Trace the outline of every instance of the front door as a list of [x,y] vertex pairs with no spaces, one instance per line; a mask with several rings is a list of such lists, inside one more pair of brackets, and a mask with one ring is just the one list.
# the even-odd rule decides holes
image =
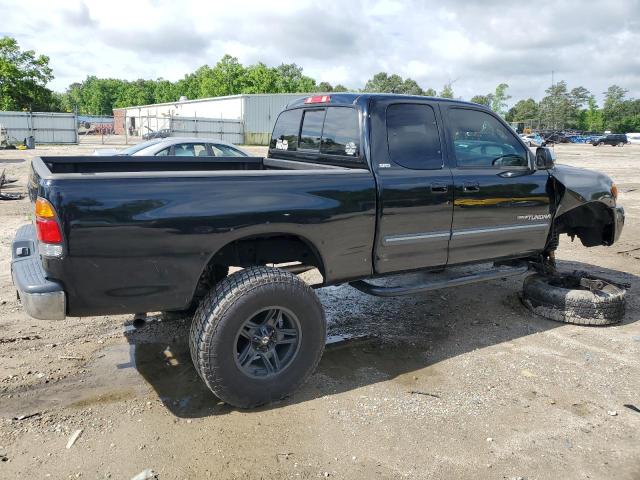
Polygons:
[[452,215],[453,186],[451,172],[444,162],[443,141],[437,105],[426,102],[389,100],[374,103],[371,119],[373,132],[371,143],[372,156],[378,179],[380,213],[376,240],[375,269],[378,274],[446,265]]
[[547,188],[549,176],[546,171],[532,169],[532,154],[507,125],[494,114],[480,109],[450,105],[442,105],[447,121],[447,135],[450,148],[452,171],[455,186],[452,234],[449,249],[449,265],[497,258],[526,256],[544,248],[551,223],[550,204]]

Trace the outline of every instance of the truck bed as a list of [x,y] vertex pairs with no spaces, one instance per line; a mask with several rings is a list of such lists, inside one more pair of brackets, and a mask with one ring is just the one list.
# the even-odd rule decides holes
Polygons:
[[107,174],[120,173],[175,172],[209,172],[232,171],[297,170],[346,170],[350,168],[315,163],[258,157],[186,157],[168,156],[164,157],[154,156],[147,157],[137,156],[85,156],[73,157],[51,156],[34,159],[34,168],[38,168],[40,176],[48,177],[52,175],[60,179],[60,174]]
[[375,234],[376,194],[374,176],[368,169],[331,166],[308,162],[256,157],[197,158],[173,157],[86,157],[45,157],[33,159],[29,188],[30,198],[42,197],[50,201],[56,211],[64,239],[64,255],[60,258],[42,258],[46,276],[65,286],[68,314],[72,316],[181,309],[190,303],[200,275],[216,253],[246,239],[268,237],[295,239],[309,246],[322,260],[326,283],[331,283],[356,276],[371,275],[371,255]]

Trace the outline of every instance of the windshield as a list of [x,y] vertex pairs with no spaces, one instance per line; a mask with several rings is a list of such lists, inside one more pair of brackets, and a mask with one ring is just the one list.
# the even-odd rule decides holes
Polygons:
[[159,143],[165,139],[152,139],[132,146],[119,152],[119,155],[132,155],[137,152],[145,148]]

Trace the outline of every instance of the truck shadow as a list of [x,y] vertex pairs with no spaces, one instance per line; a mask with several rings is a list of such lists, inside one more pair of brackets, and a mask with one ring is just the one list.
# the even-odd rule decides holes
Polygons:
[[[437,372],[437,363],[469,352],[564,326],[534,315],[521,304],[519,297],[522,281],[509,279],[426,293],[418,296],[383,299],[365,295],[348,286],[330,287],[317,291],[328,315],[330,339],[319,367],[309,381],[289,398],[252,411],[263,411],[337,394],[391,379],[409,394],[437,396],[441,380]],[[188,320],[176,322],[152,322],[140,328],[128,328],[125,333],[131,345],[131,363],[154,390],[166,408],[179,418],[194,418],[228,413],[236,409],[223,403],[208,390],[192,366],[188,344]],[[630,274],[578,262],[559,262],[562,271],[584,270],[620,283],[630,283],[632,288],[640,288],[640,277]],[[639,308],[633,295],[627,295],[627,312],[622,325],[635,322],[639,317]],[[419,377],[421,388],[415,387]]]

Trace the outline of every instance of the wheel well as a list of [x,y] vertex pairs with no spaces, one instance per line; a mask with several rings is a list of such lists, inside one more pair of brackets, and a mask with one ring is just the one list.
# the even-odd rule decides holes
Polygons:
[[224,246],[214,254],[203,268],[194,291],[194,298],[205,293],[221,278],[217,278],[221,271],[228,272],[228,267],[245,267],[275,264],[289,264],[298,262],[300,266],[317,268],[324,279],[324,265],[317,249],[307,240],[295,235],[283,234],[274,234],[249,237],[234,241]]
[[584,246],[589,247],[601,245],[609,245],[613,242],[614,224],[613,218],[610,209],[602,203],[596,202],[592,202],[573,209],[557,218],[554,223],[554,228],[557,233],[566,233],[572,237],[578,236]]

